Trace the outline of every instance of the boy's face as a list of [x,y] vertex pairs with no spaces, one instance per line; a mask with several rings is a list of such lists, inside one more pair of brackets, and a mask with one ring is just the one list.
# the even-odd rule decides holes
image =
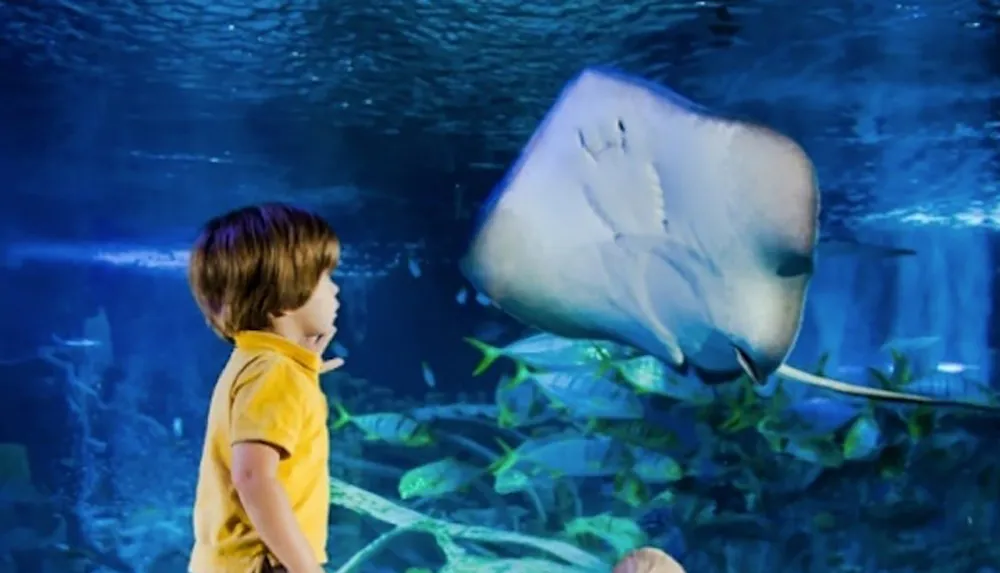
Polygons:
[[[313,347],[313,342],[332,333],[339,308],[339,301],[337,297],[340,289],[333,281],[329,273],[325,273],[321,277],[311,296],[303,306],[298,309],[290,311],[275,319],[275,329],[281,334],[294,339],[305,347]],[[321,352],[324,349],[315,349]]]

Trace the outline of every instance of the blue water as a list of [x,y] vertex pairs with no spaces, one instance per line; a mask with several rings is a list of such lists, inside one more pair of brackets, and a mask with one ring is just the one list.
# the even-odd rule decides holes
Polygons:
[[[503,345],[532,333],[473,292],[456,268],[480,210],[565,82],[586,66],[609,66],[664,83],[700,104],[773,127],[802,143],[820,173],[823,238],[912,249],[913,257],[886,257],[863,249],[822,260],[812,281],[801,333],[788,362],[808,370],[827,354],[826,374],[863,385],[892,362],[887,348],[907,347],[906,358],[924,380],[977,383],[977,400],[1000,390],[997,378],[996,257],[1000,219],[1000,6],[995,1],[831,2],[754,1],[601,3],[387,1],[123,2],[0,2],[0,434],[0,573],[184,572],[192,540],[190,515],[208,399],[229,348],[208,330],[187,289],[186,252],[202,222],[227,209],[258,201],[289,201],[320,211],[345,241],[338,346],[348,365],[323,381],[327,393],[359,414],[461,404],[493,405],[500,375],[514,372],[507,360],[473,378],[480,356],[462,337]],[[474,539],[449,529],[441,542],[419,527],[388,540],[351,571],[461,573],[511,558],[510,571],[607,571],[626,550],[646,544],[669,552],[692,573],[771,571],[988,573],[999,570],[1000,417],[989,414],[931,408],[934,426],[919,442],[894,425],[908,449],[906,463],[889,473],[891,443],[870,459],[829,468],[773,453],[698,455],[715,446],[748,449],[749,438],[701,425],[696,411],[668,409],[654,399],[651,422],[681,434],[685,481],[652,487],[714,508],[701,515],[681,501],[630,506],[615,498],[615,478],[533,477],[538,494],[497,492],[488,477],[447,498],[399,500],[396,484],[405,471],[452,454],[485,467],[500,448],[532,437],[472,414],[435,422],[441,443],[426,449],[389,447],[344,431],[333,435],[332,477],[443,522],[491,527]],[[397,522],[335,502],[331,516],[330,571],[335,571]],[[639,536],[566,533],[572,521],[604,514]],[[870,406],[880,424],[912,409],[826,396],[848,417]],[[511,531],[587,552],[579,559],[508,538]],[[532,431],[585,432],[556,420]]]

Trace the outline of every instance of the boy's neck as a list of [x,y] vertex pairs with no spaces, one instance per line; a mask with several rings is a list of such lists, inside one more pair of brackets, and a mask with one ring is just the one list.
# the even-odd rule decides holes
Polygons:
[[300,328],[298,328],[293,324],[275,321],[277,322],[270,328],[265,331],[278,336],[279,336],[305,349],[310,349],[307,338]]

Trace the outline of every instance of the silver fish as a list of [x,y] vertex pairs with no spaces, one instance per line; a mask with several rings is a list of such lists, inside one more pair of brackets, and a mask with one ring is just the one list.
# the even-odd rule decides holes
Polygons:
[[575,417],[587,419],[593,418],[622,420],[629,419],[642,419],[644,415],[644,405],[631,389],[619,384],[606,376],[599,375],[587,370],[571,371],[537,373],[530,376],[534,382],[551,401]]
[[524,442],[515,450],[507,450],[503,458],[494,464],[493,469],[496,475],[513,470],[521,471],[530,476],[546,473],[571,477],[603,477],[615,475],[630,468],[634,462],[627,446],[608,437],[558,437]]

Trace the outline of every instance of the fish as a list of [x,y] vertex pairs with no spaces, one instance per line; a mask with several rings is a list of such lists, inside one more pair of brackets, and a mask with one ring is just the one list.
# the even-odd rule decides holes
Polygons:
[[675,372],[658,359],[651,356],[641,356],[619,362],[615,368],[623,379],[635,388],[637,392],[661,395],[686,403],[697,405],[705,405],[713,403],[716,399],[715,390],[694,376],[677,376]]
[[529,476],[526,472],[516,469],[507,469],[496,474],[494,482],[494,491],[499,494],[504,495],[526,491],[533,489],[539,486],[546,487],[552,487],[555,480],[554,476],[545,473]]
[[845,437],[842,449],[844,458],[848,460],[864,459],[872,455],[879,450],[882,443],[882,436],[876,420],[871,416],[861,416],[852,424]]
[[[522,481],[528,477],[534,484],[538,479],[567,478],[614,477],[614,496],[634,506],[642,503],[648,499],[648,489],[632,468],[635,462],[629,447],[605,436],[588,437],[564,436],[523,442],[516,449],[512,449],[502,441],[498,440],[505,453],[487,468],[495,477],[495,492],[500,493],[521,490],[527,486]],[[514,476],[507,477],[512,471]]]
[[338,418],[331,423],[331,430],[337,430],[349,424],[353,424],[362,431],[366,440],[371,441],[381,441],[391,444],[415,447],[429,445],[434,443],[434,438],[427,425],[404,414],[393,412],[383,412],[357,416],[352,414],[340,403],[336,401],[333,405]]
[[554,404],[564,409],[573,417],[588,419],[642,419],[644,415],[644,405],[634,392],[605,376],[596,375],[588,370],[535,373],[530,378]]
[[655,484],[675,482],[683,478],[685,473],[682,467],[673,457],[643,448],[634,446],[630,448],[631,454],[635,460],[632,470],[644,483]]
[[528,475],[545,474],[572,477],[599,477],[612,476],[631,469],[633,460],[628,447],[609,438],[603,437],[586,438],[569,436],[559,438],[540,440],[530,440],[513,449],[501,443],[505,454],[489,468],[495,476],[507,471],[514,470],[521,471]]
[[552,418],[552,409],[546,406],[541,388],[535,384],[527,384],[511,385],[503,378],[495,390],[495,402],[498,410],[497,421],[498,426],[502,428],[513,428]]
[[463,287],[456,293],[455,299],[456,303],[460,305],[465,305],[468,299],[468,292],[467,288]]
[[[473,372],[474,376],[483,373],[500,357],[508,357],[529,367],[544,370],[561,370],[592,366],[598,367],[610,365],[613,361],[631,357],[632,350],[615,343],[598,340],[567,339],[547,333],[539,333],[518,340],[503,347],[496,347],[474,338],[465,338],[466,341],[482,353],[483,357]],[[515,384],[524,380],[518,379],[510,381]]]
[[401,499],[405,500],[417,497],[426,498],[438,497],[466,489],[473,482],[485,473],[483,469],[450,457],[419,466],[408,471],[401,477],[398,486],[398,491]]
[[421,362],[422,377],[426,385],[430,388],[436,388],[436,378],[433,371],[430,367],[426,362]]
[[860,386],[805,372],[784,362],[800,332],[807,290],[815,268],[820,206],[818,178],[811,159],[797,142],[764,126],[722,117],[660,85],[607,68],[587,68],[567,84],[508,172],[481,207],[470,243],[458,266],[477,292],[486,293],[496,306],[522,323],[564,338],[609,340],[628,345],[663,361],[679,373],[693,372],[708,383],[729,382],[745,376],[762,385],[771,375],[848,394],[889,401],[982,407],[955,399],[919,396],[897,391]]
[[416,259],[411,257],[412,258],[408,258],[407,264],[408,270],[413,278],[420,278],[422,275],[422,270],[419,263]]

